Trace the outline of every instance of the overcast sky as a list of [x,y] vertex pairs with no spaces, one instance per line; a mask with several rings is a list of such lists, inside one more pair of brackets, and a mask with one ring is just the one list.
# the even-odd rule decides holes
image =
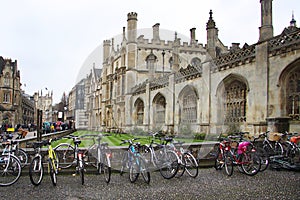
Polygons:
[[[58,103],[64,92],[68,93],[76,83],[79,77],[88,73],[82,65],[91,65],[91,59],[97,60],[97,55],[102,56],[97,47],[102,46],[103,40],[112,38],[122,33],[122,27],[127,25],[127,12],[138,12],[138,29],[151,29],[155,23],[160,23],[160,29],[179,33],[189,38],[190,28],[196,28],[196,39],[201,43],[206,44],[206,23],[209,17],[209,10],[213,9],[213,17],[219,30],[219,37],[225,46],[231,46],[231,42],[240,42],[241,46],[245,43],[252,44],[257,42],[259,37],[260,17],[260,0],[203,0],[169,1],[153,0],[149,1],[141,0],[111,0],[107,1],[95,0],[1,0],[0,11],[1,26],[0,30],[0,56],[18,61],[18,68],[21,74],[22,89],[28,94],[43,90],[43,95],[47,92],[45,88],[54,93],[54,103]],[[294,12],[295,19],[300,25],[300,0],[273,0],[273,19],[274,35],[280,34],[284,28],[288,26]],[[101,61],[95,61],[96,67],[100,67]],[[167,40],[174,40],[173,36]]]

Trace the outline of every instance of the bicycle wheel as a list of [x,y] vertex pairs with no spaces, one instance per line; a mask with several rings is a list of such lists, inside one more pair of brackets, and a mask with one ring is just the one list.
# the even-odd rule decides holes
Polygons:
[[[136,160],[134,160],[128,165],[130,165],[129,168],[129,179],[131,183],[134,183],[137,179],[139,175],[139,165]],[[134,159],[136,159],[135,157]]]
[[14,154],[20,161],[22,169],[23,168],[27,165],[28,161],[28,156],[26,152],[24,151],[26,150],[20,149],[16,149],[16,152],[15,150]]
[[184,152],[183,158],[185,161],[185,167],[186,171],[189,175],[190,177],[195,178],[197,177],[198,173],[198,164],[195,158],[190,152],[186,152],[185,154]]
[[139,165],[140,173],[141,173],[144,180],[148,185],[150,182],[150,173],[147,166],[146,161],[143,159],[145,158],[139,157],[139,163],[140,167]]
[[221,170],[224,165],[224,163],[223,150],[219,149],[218,150],[215,160],[214,167],[216,170]]
[[51,180],[53,185],[56,186],[57,182],[57,179],[55,169],[55,161],[53,159],[49,158],[48,161],[48,168]]
[[225,153],[224,158],[224,163],[225,171],[228,176],[231,176],[233,173],[233,161],[229,153]]
[[261,160],[259,156],[255,153],[253,152],[249,152],[247,153],[241,154],[241,159],[242,163],[241,165],[243,170],[245,174],[251,176],[255,175],[260,171],[261,165]]
[[275,155],[283,155],[284,151],[282,144],[278,142],[276,142],[274,147]]
[[268,168],[270,160],[269,162],[269,156],[266,151],[262,148],[258,147],[257,149],[256,147],[256,152],[259,157],[260,157],[261,161],[261,166],[260,170],[261,172],[266,170]]
[[179,155],[180,162],[178,168],[178,170],[175,176],[177,178],[181,177],[184,173],[186,170],[185,165],[186,167],[186,162],[184,158],[183,159],[183,155],[181,155],[180,157]]
[[43,178],[43,166],[42,161],[40,156],[37,156],[33,158],[29,166],[29,174],[31,182],[33,185],[38,186],[41,182]]
[[81,184],[84,185],[84,168],[83,167],[79,169],[79,172],[81,180]]
[[106,183],[109,183],[111,178],[111,168],[110,159],[106,154],[106,153],[102,155],[102,157],[104,161],[103,163],[100,163],[101,167],[100,165],[98,169],[102,169],[105,179]]
[[129,170],[129,161],[128,152],[126,152],[128,151],[124,152],[122,160],[122,165],[120,171],[120,175],[122,176],[125,171]]
[[19,159],[12,155],[0,155],[0,186],[9,186],[15,183],[19,178],[21,174],[21,165]]
[[66,143],[62,143],[55,147],[54,150],[58,159],[59,167],[65,169],[71,167],[73,163],[75,158],[74,159],[75,150],[74,152],[74,147],[71,145]]
[[180,162],[178,157],[175,152],[171,151],[167,151],[166,153],[163,153],[163,155],[160,159],[160,172],[162,176],[166,179],[170,179],[174,177],[178,171]]

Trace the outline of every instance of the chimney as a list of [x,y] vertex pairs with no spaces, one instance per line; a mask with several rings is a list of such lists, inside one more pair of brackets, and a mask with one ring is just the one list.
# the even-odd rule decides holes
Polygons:
[[196,43],[195,36],[195,32],[196,28],[191,28],[190,31],[190,44],[195,44]]
[[157,42],[160,41],[159,32],[159,28],[160,24],[158,23],[156,23],[156,24],[152,26],[153,30],[153,42]]
[[273,33],[272,16],[272,0],[260,0],[261,6],[261,27],[258,29],[260,30],[259,41],[264,41],[273,37]]

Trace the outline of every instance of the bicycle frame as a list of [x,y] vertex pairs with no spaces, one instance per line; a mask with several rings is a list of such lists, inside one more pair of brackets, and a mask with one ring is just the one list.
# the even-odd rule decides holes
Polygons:
[[[51,145],[50,143],[48,146],[48,158],[51,160],[53,168],[54,168],[54,172],[57,173],[58,173],[57,164],[56,166],[55,160],[57,160],[56,154]],[[48,173],[50,173],[50,167],[48,164]]]

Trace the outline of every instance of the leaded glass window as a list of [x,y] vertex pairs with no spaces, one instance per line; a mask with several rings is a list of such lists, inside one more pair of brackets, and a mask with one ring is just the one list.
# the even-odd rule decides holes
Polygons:
[[165,98],[162,96],[160,96],[156,99],[155,103],[155,107],[154,118],[155,124],[164,124],[165,122],[165,117],[166,103]]
[[298,69],[290,74],[287,79],[287,110],[290,117],[294,120],[299,120],[300,100],[300,70]]
[[191,90],[189,90],[190,92],[184,95],[183,98],[183,103],[182,114],[181,118],[182,122],[186,124],[195,123],[197,119],[197,98],[195,92],[194,92]]
[[144,114],[144,102],[140,99],[138,99],[136,105],[137,115],[136,119],[137,117],[137,125],[141,125],[143,124]]
[[242,122],[246,120],[246,85],[243,83],[239,81],[233,81],[233,82],[225,87],[224,97],[225,101],[225,105],[224,105],[226,112],[226,117],[225,121],[228,122]]

